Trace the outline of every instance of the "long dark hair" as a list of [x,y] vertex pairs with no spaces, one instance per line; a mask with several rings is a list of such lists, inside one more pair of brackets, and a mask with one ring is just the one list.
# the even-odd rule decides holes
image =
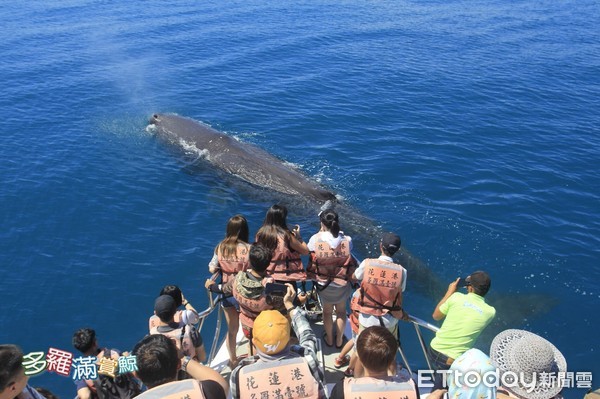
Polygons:
[[277,247],[279,235],[283,234],[287,243],[291,234],[287,226],[286,221],[288,211],[284,205],[276,204],[269,208],[266,214],[263,224],[256,234],[256,241],[262,244],[273,252]]
[[331,210],[326,210],[320,214],[320,220],[323,225],[329,230],[334,237],[337,237],[340,231],[338,215],[335,211]]
[[249,235],[249,230],[247,221],[245,217],[239,214],[231,217],[227,223],[225,239],[218,244],[216,250],[217,254],[220,252],[224,259],[229,259],[237,257],[237,245],[240,243],[248,243]]

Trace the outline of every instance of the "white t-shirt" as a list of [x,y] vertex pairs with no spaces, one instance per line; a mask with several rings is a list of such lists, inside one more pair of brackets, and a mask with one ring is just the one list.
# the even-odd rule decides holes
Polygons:
[[[352,249],[352,240],[350,236],[345,236],[342,231],[339,232],[337,237],[334,237],[331,232],[327,231],[320,231],[312,236],[307,244],[309,251],[314,251],[317,241],[324,241],[333,249],[337,248],[340,244],[344,238],[347,239],[350,252]],[[343,287],[333,281],[329,284],[335,287]],[[319,285],[325,285],[322,283],[318,282]]]
[[[362,326],[366,327],[375,326],[379,326],[383,323],[383,327],[389,328],[397,324],[398,320],[389,313],[382,316],[381,315],[381,319],[377,316],[359,313],[359,322]],[[357,280],[362,280],[364,275],[365,269],[365,262],[363,261],[355,271],[354,274]],[[403,293],[406,287],[407,271],[403,266],[402,268],[402,284],[401,289]],[[377,259],[384,261],[393,262],[393,258],[383,255]]]
[[339,232],[337,237],[334,237],[331,232],[327,231],[320,231],[312,236],[307,244],[309,250],[314,251],[317,240],[324,241],[333,249],[337,248],[341,242],[344,238],[348,240],[350,252],[352,249],[352,240],[350,236],[345,236],[342,231]]

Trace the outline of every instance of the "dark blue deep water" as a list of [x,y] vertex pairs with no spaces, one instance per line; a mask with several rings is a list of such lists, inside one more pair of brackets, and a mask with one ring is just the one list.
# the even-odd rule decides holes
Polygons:
[[[290,162],[344,197],[344,201],[385,229],[398,232],[409,251],[429,266],[444,285],[479,268],[490,272],[500,319],[509,327],[524,328],[545,336],[565,354],[571,371],[593,371],[594,387],[599,387],[600,260],[600,6],[596,0],[562,1],[313,1],[299,2],[257,1],[60,1],[5,2],[0,9],[0,134],[0,326],[0,343],[18,343],[27,353],[54,347],[71,350],[71,332],[86,325],[97,329],[100,343],[128,350],[145,332],[154,297],[165,283],[179,284],[197,309],[207,305],[202,286],[214,245],[223,237],[225,221],[236,212],[247,215],[253,235],[272,201],[268,193],[240,186],[163,144],[144,129],[152,112],[172,112],[197,119],[261,147]],[[411,285],[410,274],[404,303],[410,312],[428,320],[439,297]],[[31,380],[67,399],[76,392],[70,379],[47,373]],[[291,209],[290,223],[301,223],[306,239],[317,230],[316,215]],[[359,257],[372,254],[366,241],[356,240]],[[567,392],[567,397],[581,398],[583,389]]]

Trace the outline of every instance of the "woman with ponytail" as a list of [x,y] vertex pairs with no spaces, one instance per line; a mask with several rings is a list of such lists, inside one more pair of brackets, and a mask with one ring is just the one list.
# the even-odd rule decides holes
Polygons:
[[[307,270],[307,277],[312,279],[317,289],[323,308],[323,322],[325,333],[324,339],[327,346],[333,346],[335,337],[335,346],[340,349],[343,345],[344,332],[346,320],[346,303],[351,293],[351,286],[349,282],[357,265],[351,253],[352,247],[351,237],[344,235],[340,228],[338,216],[336,212],[332,210],[321,211],[320,218],[321,226],[320,231],[311,237],[308,244],[311,256]],[[335,335],[333,317],[334,311],[336,316],[335,325]]]

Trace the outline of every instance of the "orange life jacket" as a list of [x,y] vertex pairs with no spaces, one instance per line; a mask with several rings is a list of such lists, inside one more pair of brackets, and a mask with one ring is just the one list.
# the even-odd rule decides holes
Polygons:
[[300,254],[290,249],[283,235],[279,235],[277,248],[273,251],[271,261],[267,269],[267,274],[272,277],[277,281],[306,281],[306,276],[300,255]]
[[239,382],[238,387],[241,398],[251,398],[254,393],[259,398],[261,393],[268,392],[268,397],[273,398],[319,398],[319,385],[313,376],[308,364],[304,358],[299,357],[286,358],[273,361],[261,361],[241,367],[238,374]]
[[412,378],[404,382],[379,379],[368,377],[360,378],[346,378],[344,381],[344,395],[345,399],[417,399],[415,384]]
[[253,328],[254,321],[261,311],[273,309],[273,307],[266,302],[266,297],[263,293],[259,298],[253,299],[244,296],[237,290],[237,281],[233,282],[232,292],[233,296],[238,302],[240,309],[240,313],[239,315],[242,325],[250,329]]
[[315,244],[315,249],[310,255],[310,259],[307,268],[307,277],[312,280],[326,286],[333,282],[341,286],[346,285],[350,279],[356,268],[356,263],[351,254],[349,240],[344,237],[336,248],[331,248],[327,242],[318,238]]
[[185,325],[184,326],[177,328],[167,332],[158,332],[158,326],[149,331],[151,335],[157,334],[161,334],[169,338],[174,341],[177,347],[185,356],[189,356],[197,360],[198,359],[195,346],[191,336],[193,327]]
[[362,281],[359,290],[360,294],[355,309],[361,313],[377,316],[381,316],[391,311],[402,310],[402,281],[403,275],[401,266],[392,262],[376,259],[365,259],[365,269]]
[[359,296],[358,294],[353,294],[350,301],[350,307],[351,311],[349,315],[349,320],[351,328],[354,334],[358,335],[359,329],[359,318],[358,320],[359,312],[355,310],[358,304]]
[[186,379],[184,380],[163,384],[148,390],[137,396],[135,398],[146,399],[206,399],[198,380],[192,379]]
[[249,267],[249,249],[250,245],[246,243],[238,243],[236,256],[232,258],[227,259],[223,258],[222,250],[219,250],[217,256],[218,262],[220,266],[222,277],[222,283],[224,284],[234,276],[240,271],[246,271]]

